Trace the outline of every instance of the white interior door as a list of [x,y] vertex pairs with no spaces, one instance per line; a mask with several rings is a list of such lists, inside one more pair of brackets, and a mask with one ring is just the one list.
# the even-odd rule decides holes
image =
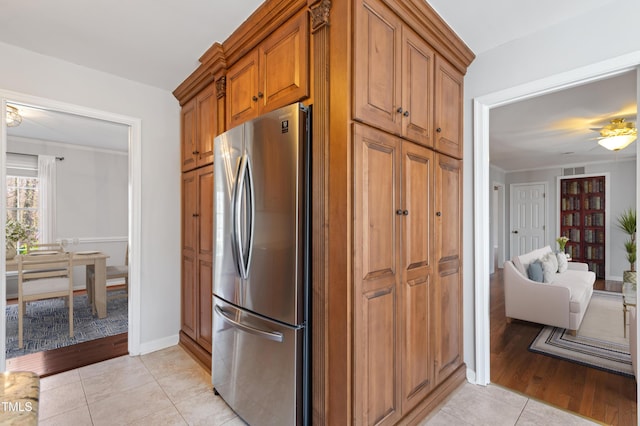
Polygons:
[[510,203],[511,243],[511,257],[516,256],[544,246],[546,242],[546,193],[547,185],[544,183],[533,183],[529,184],[515,184],[510,186]]

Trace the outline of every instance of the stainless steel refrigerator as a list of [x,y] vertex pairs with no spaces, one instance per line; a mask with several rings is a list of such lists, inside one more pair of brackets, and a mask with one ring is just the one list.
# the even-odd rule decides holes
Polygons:
[[309,373],[309,217],[309,110],[300,104],[294,104],[266,114],[232,129],[216,137],[214,162],[215,182],[214,191],[215,215],[214,220],[215,260],[213,283],[213,328],[212,381],[215,390],[243,420],[252,425],[299,425],[308,423]]

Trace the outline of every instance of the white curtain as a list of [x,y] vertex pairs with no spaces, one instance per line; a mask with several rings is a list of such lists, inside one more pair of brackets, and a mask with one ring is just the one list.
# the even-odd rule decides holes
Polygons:
[[56,159],[54,156],[38,155],[39,200],[39,208],[40,218],[39,241],[42,243],[51,243],[55,242],[56,206]]

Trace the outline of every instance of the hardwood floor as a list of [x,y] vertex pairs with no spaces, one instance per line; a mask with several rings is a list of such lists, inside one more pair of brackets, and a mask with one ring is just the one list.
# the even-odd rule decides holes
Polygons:
[[[542,325],[515,320],[507,325],[504,308],[504,288],[501,268],[491,277],[490,311],[491,337],[491,382],[553,405],[611,425],[637,425],[636,383],[634,379],[602,371],[529,351],[528,346],[542,328]],[[612,291],[620,291],[620,285],[615,283],[599,281],[594,288]]]
[[59,373],[95,363],[120,356],[128,354],[128,333],[123,333],[117,335],[111,336],[57,349],[35,353],[14,358],[7,359],[6,364],[7,371],[32,371],[43,377]]

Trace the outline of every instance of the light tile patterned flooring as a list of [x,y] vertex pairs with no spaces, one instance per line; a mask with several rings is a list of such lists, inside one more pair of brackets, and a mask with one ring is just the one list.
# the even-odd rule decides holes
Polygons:
[[[180,425],[241,426],[245,424],[221,399],[213,394],[209,376],[179,345],[138,357],[125,356],[41,379],[39,422],[40,426],[61,425]],[[458,389],[438,411],[422,423],[423,426],[456,425],[579,425],[596,424],[566,412],[551,407],[496,386],[484,387],[466,384]]]

